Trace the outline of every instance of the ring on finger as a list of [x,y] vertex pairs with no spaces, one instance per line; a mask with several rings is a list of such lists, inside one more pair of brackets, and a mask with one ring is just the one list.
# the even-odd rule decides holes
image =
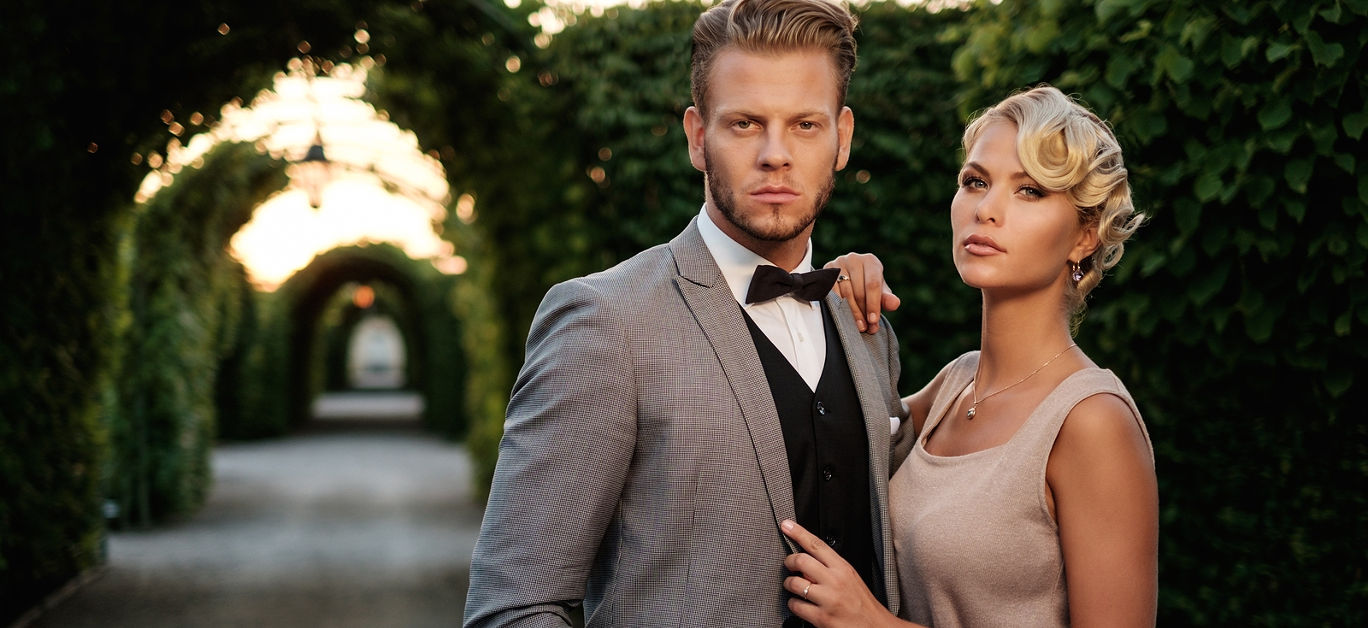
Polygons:
[[808,593],[812,585],[812,583],[808,583],[802,592],[801,596],[805,599],[807,599],[808,595]]
[[838,282],[849,281],[850,277],[843,273],[837,277],[836,281]]

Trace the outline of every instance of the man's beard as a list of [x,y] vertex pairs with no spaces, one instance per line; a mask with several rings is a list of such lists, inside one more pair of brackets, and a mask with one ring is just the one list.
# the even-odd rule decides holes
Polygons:
[[[806,214],[799,216],[795,224],[786,229],[780,224],[768,228],[759,220],[737,214],[735,192],[715,171],[712,165],[715,161],[704,150],[707,165],[705,171],[707,184],[713,203],[726,219],[747,235],[759,241],[780,242],[791,240],[799,235],[812,224],[824,209],[829,200],[835,184],[834,178],[835,168],[834,162],[832,173],[826,181]],[[772,209],[771,214],[777,211]]]

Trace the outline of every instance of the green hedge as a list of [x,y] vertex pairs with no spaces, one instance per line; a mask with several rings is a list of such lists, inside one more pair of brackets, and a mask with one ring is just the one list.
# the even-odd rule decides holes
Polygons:
[[122,361],[113,384],[116,403],[107,406],[107,423],[114,453],[108,473],[106,496],[118,506],[117,523],[141,526],[194,511],[205,499],[211,479],[208,455],[215,436],[218,364],[236,347],[245,277],[240,266],[226,251],[227,242],[266,196],[286,184],[281,164],[246,144],[224,144],[206,154],[202,167],[183,170],[172,184],[137,209],[129,250],[131,270],[126,294],[132,321],[122,339]]
[[[119,249],[132,226],[131,199],[146,170],[149,152],[162,152],[172,136],[165,115],[184,127],[182,139],[203,129],[191,114],[203,113],[205,126],[215,120],[220,106],[236,97],[251,98],[307,42],[312,53],[337,62],[356,58],[360,49],[352,34],[374,19],[372,49],[384,47],[385,15],[425,14],[429,7],[407,1],[310,0],[269,4],[190,1],[168,11],[164,3],[141,0],[83,5],[79,9],[37,0],[14,0],[0,5],[0,49],[10,59],[23,59],[0,76],[0,108],[12,122],[0,147],[0,172],[6,193],[0,274],[11,297],[0,323],[0,623],[7,623],[44,594],[100,560],[103,531],[101,470],[115,457],[99,417],[119,402],[110,395],[123,333],[129,329],[127,280]],[[527,30],[526,9],[516,14],[489,0],[427,3],[460,38],[478,42],[485,31]],[[230,354],[225,369],[259,369],[270,356]],[[502,47],[479,45],[493,55]]]

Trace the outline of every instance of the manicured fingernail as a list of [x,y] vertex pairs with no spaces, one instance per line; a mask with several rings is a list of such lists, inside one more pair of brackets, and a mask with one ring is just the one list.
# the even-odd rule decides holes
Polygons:
[[792,531],[794,526],[794,522],[790,520],[785,520],[781,522],[781,528],[785,531]]
[[857,325],[858,329],[862,332],[866,330],[866,323],[863,321],[857,320]]
[[869,313],[867,316],[871,324],[877,324],[879,320],[879,315],[875,313]]

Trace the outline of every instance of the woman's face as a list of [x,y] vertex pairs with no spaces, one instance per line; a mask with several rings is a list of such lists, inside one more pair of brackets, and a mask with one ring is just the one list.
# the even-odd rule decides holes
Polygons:
[[1015,124],[1001,120],[986,127],[968,154],[959,176],[959,189],[952,202],[953,258],[962,280],[968,285],[1007,296],[1046,290],[1059,290],[1061,298],[1069,280],[1069,262],[1083,259],[1096,245],[1096,236],[1079,225],[1077,209],[1064,193],[1047,191],[1027,174],[1018,156]]

